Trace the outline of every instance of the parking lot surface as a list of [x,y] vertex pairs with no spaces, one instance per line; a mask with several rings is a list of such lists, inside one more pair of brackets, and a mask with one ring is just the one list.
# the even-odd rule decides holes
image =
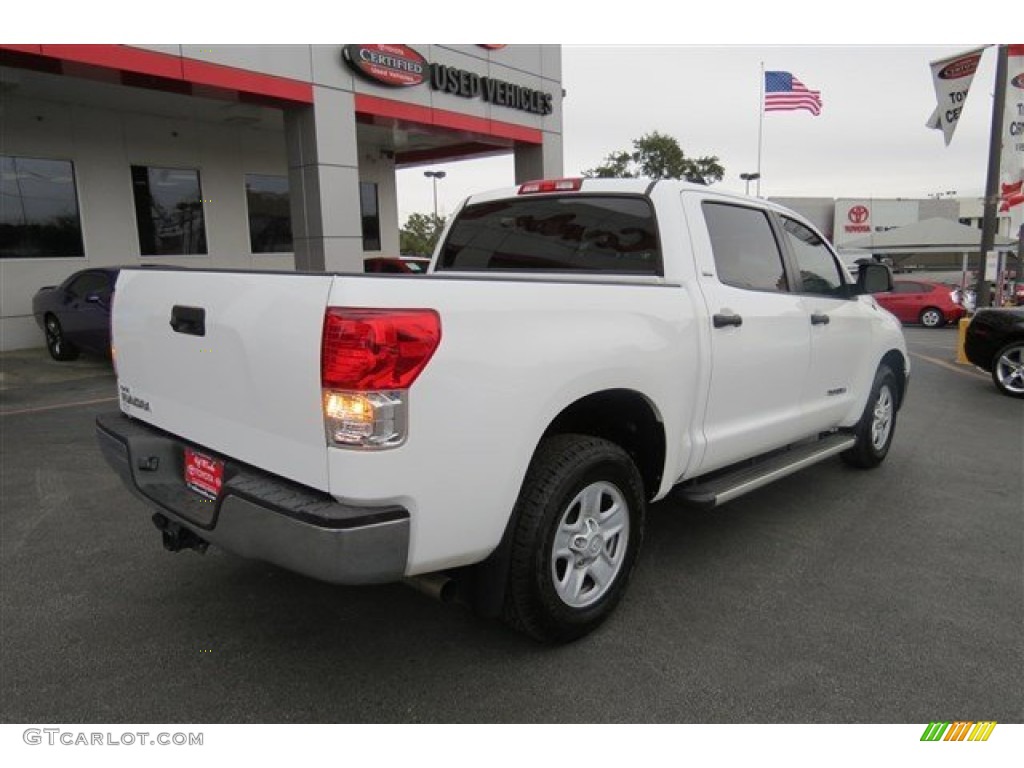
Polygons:
[[104,360],[58,365],[35,353],[4,354],[0,393],[2,464],[0,527],[2,714],[3,722],[119,723],[170,722],[668,722],[908,722],[960,719],[1020,722],[1024,713],[1024,509],[1024,403],[999,395],[985,374],[953,363],[956,330],[907,328],[914,374],[891,453],[881,468],[864,473],[830,460],[710,512],[696,512],[669,501],[652,508],[645,545],[628,595],[614,616],[598,632],[570,646],[549,648],[398,585],[355,588],[333,587],[212,549],[205,555],[164,553],[146,507],[130,495],[101,459],[92,434],[95,415],[116,407],[113,376]]

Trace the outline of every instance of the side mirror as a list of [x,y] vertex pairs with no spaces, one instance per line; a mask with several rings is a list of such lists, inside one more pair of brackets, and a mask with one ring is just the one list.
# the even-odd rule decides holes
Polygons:
[[888,266],[879,263],[858,264],[858,274],[856,286],[856,294],[860,295],[887,292],[892,291],[893,285],[892,272]]

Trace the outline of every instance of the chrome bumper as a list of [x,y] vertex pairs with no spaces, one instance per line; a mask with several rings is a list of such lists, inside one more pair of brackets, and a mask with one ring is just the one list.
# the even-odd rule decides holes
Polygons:
[[186,446],[217,455],[116,411],[96,418],[96,437],[104,457],[133,493],[171,520],[187,528],[202,539],[238,555],[267,561],[293,571],[336,584],[360,584],[396,581],[404,576],[408,554],[410,525],[409,512],[400,506],[360,507],[341,504],[328,495],[226,458],[222,491],[216,500],[204,499],[186,486],[183,477],[183,450]]

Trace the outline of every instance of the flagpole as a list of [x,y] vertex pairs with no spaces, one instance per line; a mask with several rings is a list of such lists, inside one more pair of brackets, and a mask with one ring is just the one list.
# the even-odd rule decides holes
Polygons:
[[760,197],[761,193],[761,181],[763,137],[764,97],[765,80],[764,69],[764,64],[763,60],[760,64],[759,114],[758,143],[757,163],[756,196]]

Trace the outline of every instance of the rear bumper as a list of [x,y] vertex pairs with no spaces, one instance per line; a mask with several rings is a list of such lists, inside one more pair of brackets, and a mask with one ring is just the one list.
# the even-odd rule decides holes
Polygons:
[[202,539],[239,555],[259,559],[324,581],[341,584],[379,583],[398,580],[404,576],[409,546],[410,519],[408,511],[398,506],[362,507],[340,504],[328,495],[220,456],[225,462],[223,486],[217,500],[207,500],[190,490],[183,481],[183,449],[187,446],[213,454],[160,430],[116,412],[99,416],[96,421],[96,437],[104,457],[133,493],[171,520],[187,528]]

